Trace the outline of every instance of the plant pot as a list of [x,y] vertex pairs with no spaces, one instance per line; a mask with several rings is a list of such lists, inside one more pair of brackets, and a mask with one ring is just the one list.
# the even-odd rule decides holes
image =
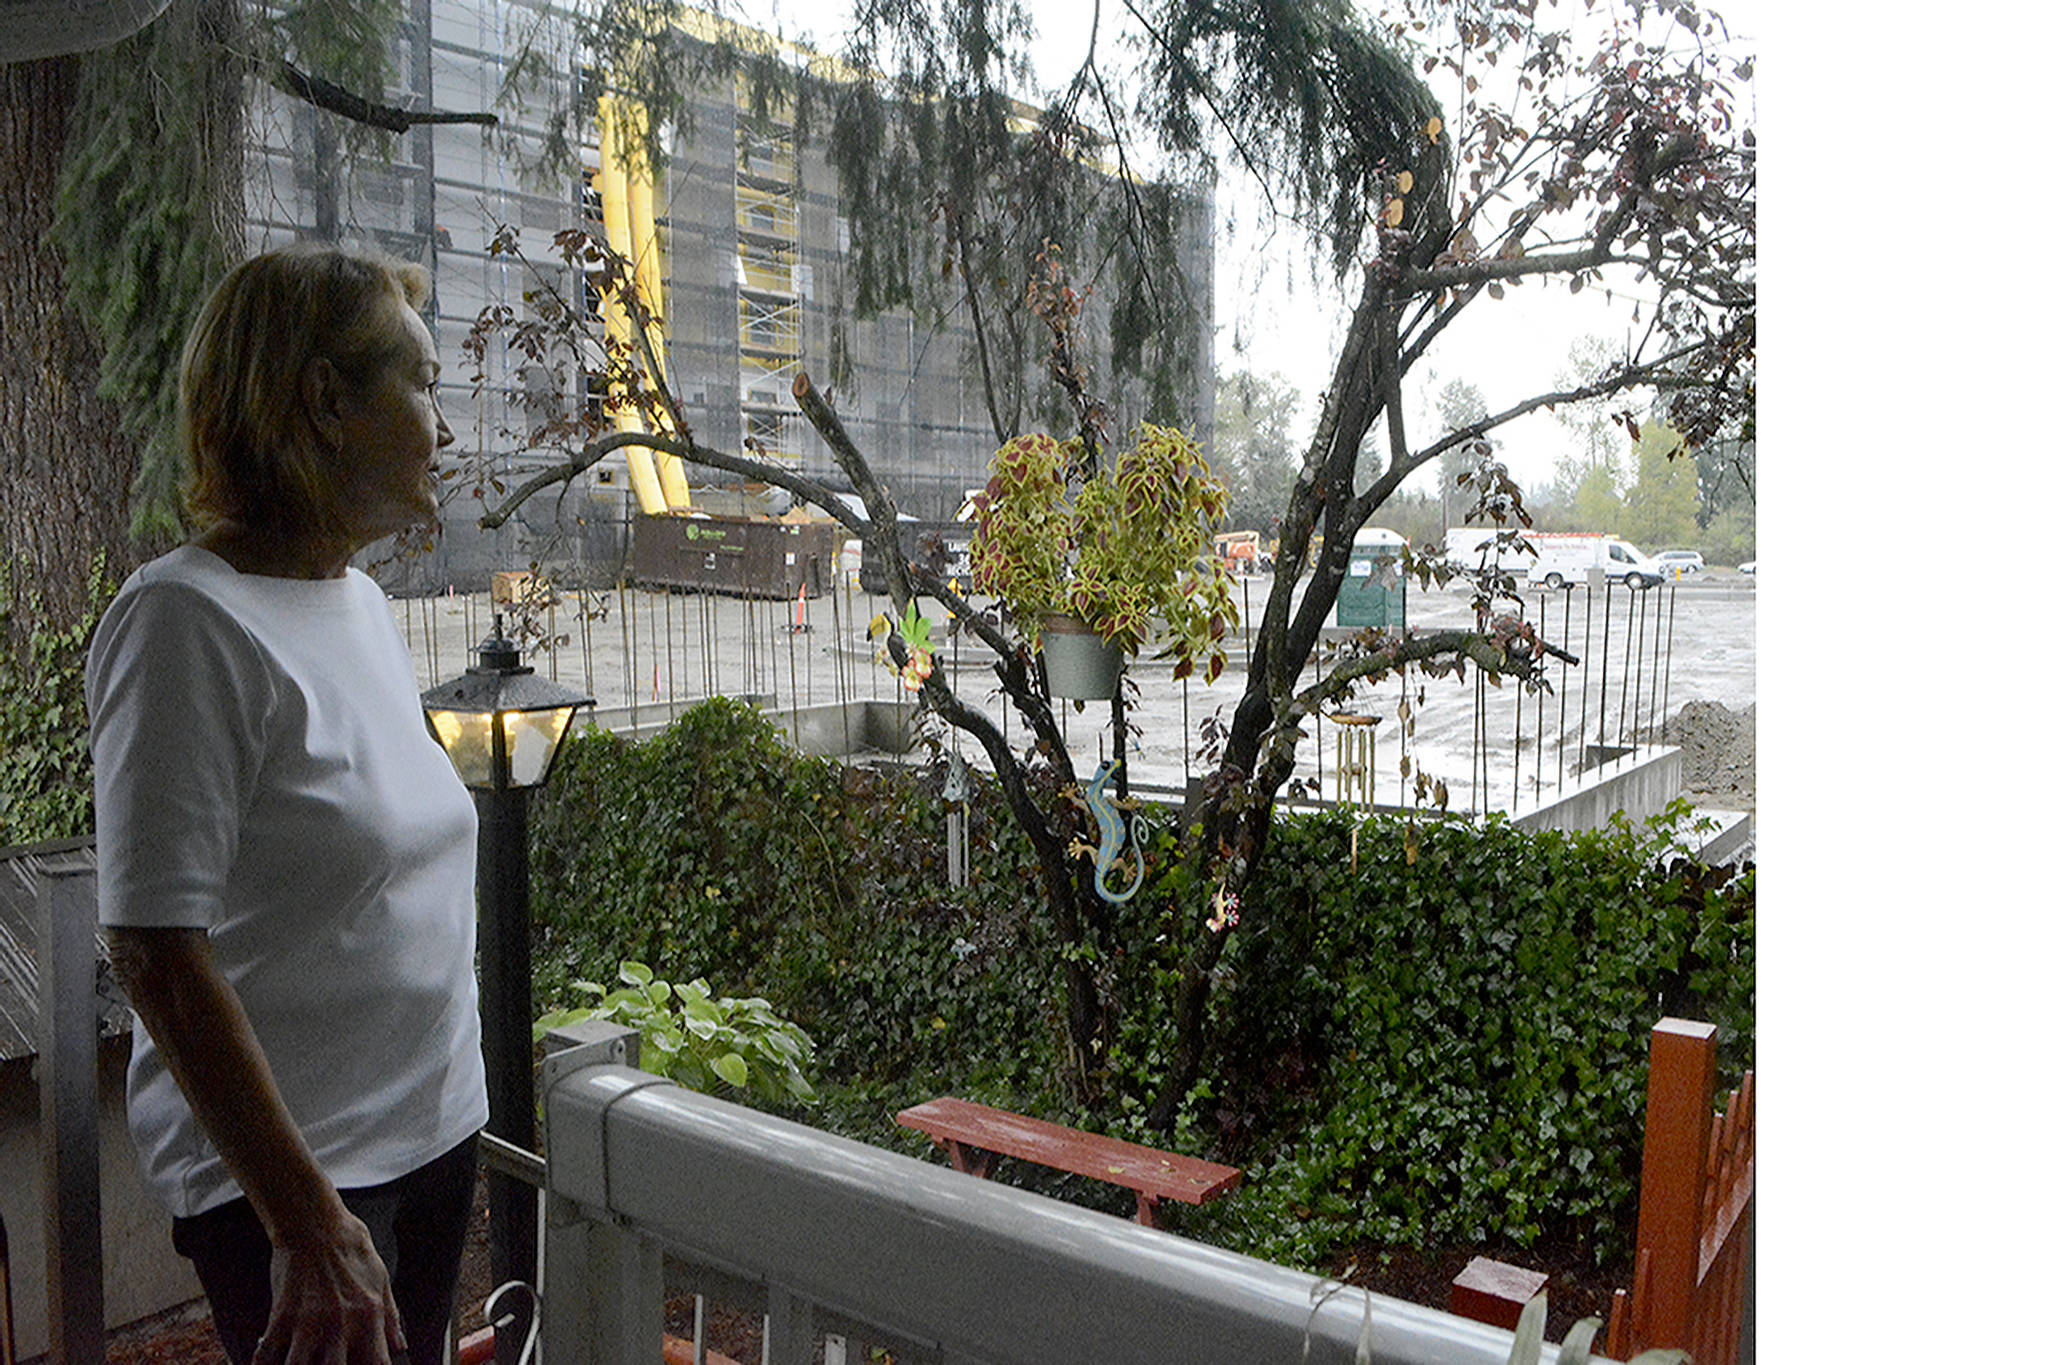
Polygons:
[[1049,695],[1076,700],[1105,700],[1112,697],[1120,677],[1123,651],[1103,640],[1078,619],[1065,616],[1047,616],[1041,624],[1041,642]]

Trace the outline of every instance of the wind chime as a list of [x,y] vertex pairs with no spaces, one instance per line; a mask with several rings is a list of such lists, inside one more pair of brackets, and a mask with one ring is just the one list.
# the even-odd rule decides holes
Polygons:
[[965,886],[968,874],[967,853],[967,813],[968,777],[965,763],[955,740],[955,746],[949,754],[947,772],[941,791],[941,800],[945,810],[948,878],[948,886],[956,888]]
[[1337,728],[1336,784],[1338,805],[1353,807],[1350,847],[1350,871],[1357,872],[1359,832],[1365,819],[1373,809],[1376,793],[1376,728],[1381,719],[1380,715],[1350,712],[1333,712],[1328,717]]
[[[966,764],[961,754],[958,726],[949,726],[951,748],[949,754],[947,775],[942,789],[942,799],[945,809],[949,887],[965,887],[968,877],[968,800],[969,784]],[[959,678],[960,626],[951,607],[946,607],[948,631],[953,643],[953,678]],[[954,579],[948,585],[956,594],[960,591],[958,580]]]

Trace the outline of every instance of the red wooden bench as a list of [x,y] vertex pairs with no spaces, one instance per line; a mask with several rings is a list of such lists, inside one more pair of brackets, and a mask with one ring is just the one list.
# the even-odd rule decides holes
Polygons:
[[952,1097],[942,1097],[899,1112],[898,1124],[926,1133],[945,1148],[956,1170],[987,1178],[999,1157],[1007,1156],[1132,1189],[1137,1195],[1136,1222],[1156,1227],[1156,1205],[1162,1197],[1198,1206],[1239,1186],[1242,1174],[1237,1168],[1165,1152],[1039,1120]]

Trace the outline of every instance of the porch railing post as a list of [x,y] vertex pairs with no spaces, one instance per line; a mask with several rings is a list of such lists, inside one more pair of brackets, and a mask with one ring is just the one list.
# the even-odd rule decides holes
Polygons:
[[[623,1361],[653,1361],[663,1358],[664,1293],[661,1246],[618,1223],[601,1203],[588,1208],[560,1190],[608,1190],[607,1150],[600,1134],[594,1143],[557,1136],[550,1111],[542,1270],[542,1349],[546,1365],[610,1365]],[[635,1030],[595,1021],[549,1033],[541,1074],[542,1100],[561,1078],[588,1064],[637,1064],[640,1038]]]
[[790,1293],[785,1286],[770,1284],[768,1294],[768,1305],[764,1326],[763,1365],[809,1365],[814,1358],[816,1338],[813,1307],[810,1303]]
[[104,1360],[104,1312],[97,1082],[98,1008],[94,938],[97,918],[96,883],[89,864],[48,866],[39,889],[40,1092],[43,1190],[50,1358],[57,1365],[97,1365]]
[[1699,1256],[1710,1137],[1713,1123],[1717,1028],[1712,1024],[1667,1017],[1654,1026],[1651,1042],[1637,1244],[1639,1258],[1647,1254],[1647,1281],[1641,1300],[1634,1305],[1634,1349],[1686,1346],[1699,1272]]

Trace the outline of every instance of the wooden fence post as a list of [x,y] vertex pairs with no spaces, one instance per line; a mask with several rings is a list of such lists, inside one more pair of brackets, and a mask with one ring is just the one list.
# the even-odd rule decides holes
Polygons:
[[1713,1123],[1717,1028],[1712,1024],[1667,1017],[1655,1025],[1651,1040],[1645,1138],[1636,1244],[1639,1260],[1647,1255],[1647,1276],[1633,1309],[1633,1349],[1686,1346],[1697,1283],[1710,1136]]

